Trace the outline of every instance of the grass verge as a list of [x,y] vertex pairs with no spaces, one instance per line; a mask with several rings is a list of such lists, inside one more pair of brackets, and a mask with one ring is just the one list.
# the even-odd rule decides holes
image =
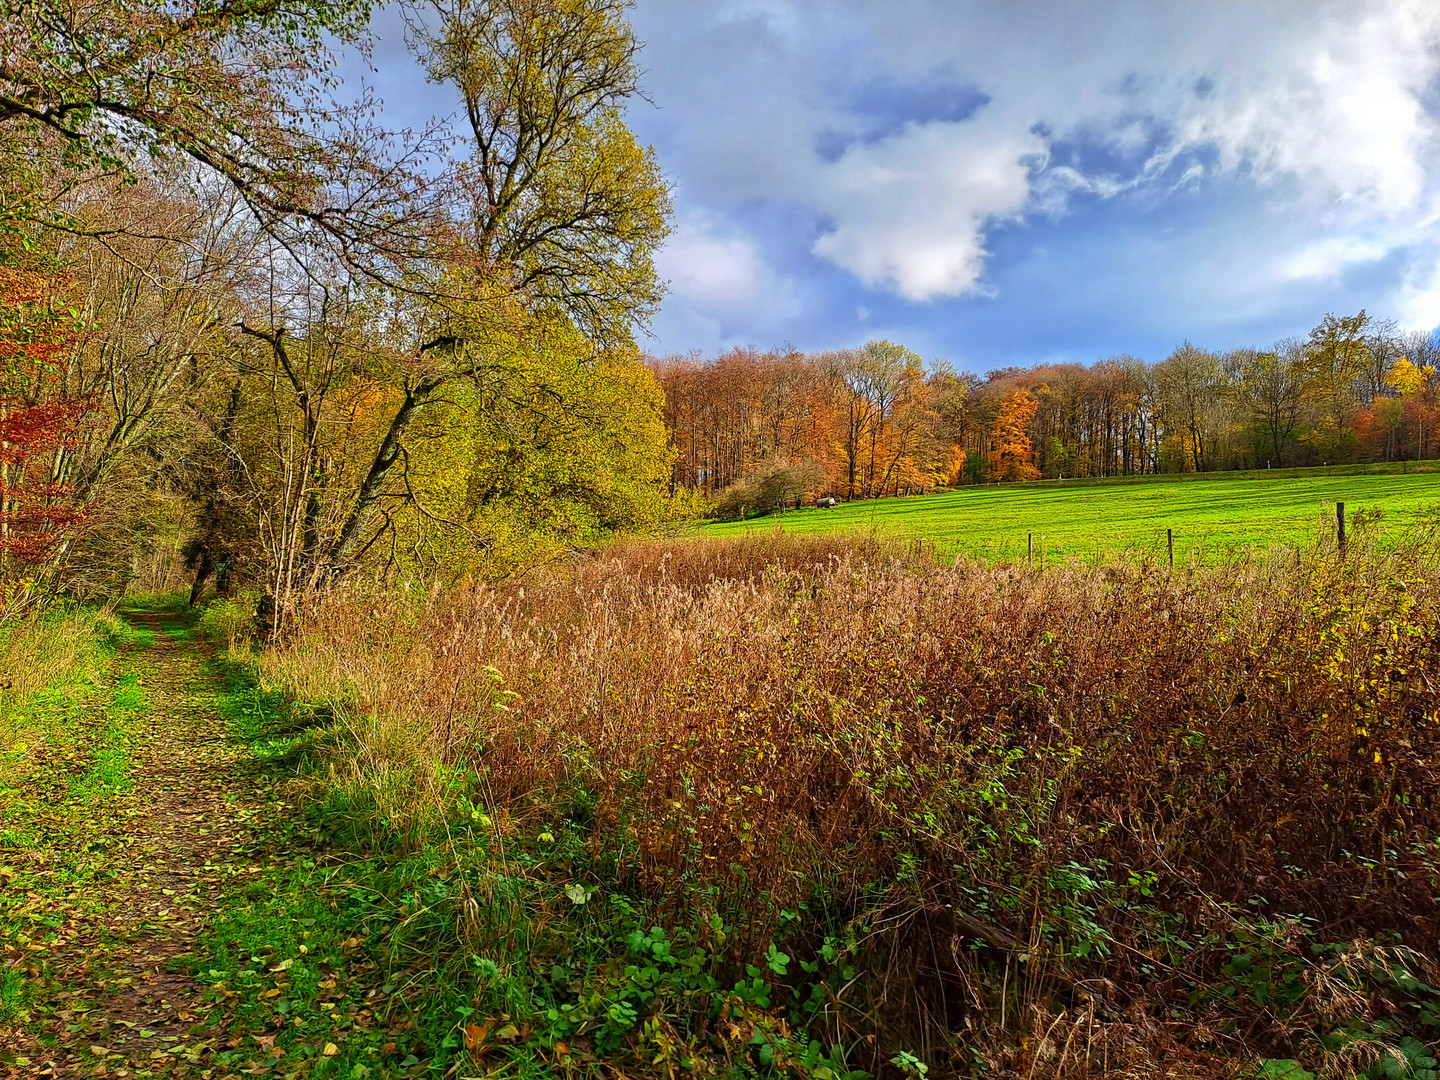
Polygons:
[[23,1025],[60,1006],[55,995],[64,991],[64,982],[55,966],[55,953],[80,924],[104,909],[97,883],[115,876],[109,853],[124,843],[125,819],[106,813],[109,800],[131,787],[129,750],[134,726],[146,711],[145,694],[134,669],[112,674],[107,668],[119,643],[137,644],[143,635],[133,633],[111,615],[82,610],[52,613],[40,622],[51,631],[44,657],[54,682],[18,703],[10,714],[11,736],[20,731],[27,742],[12,742],[0,784],[0,948],[7,962],[0,969],[0,1021]]

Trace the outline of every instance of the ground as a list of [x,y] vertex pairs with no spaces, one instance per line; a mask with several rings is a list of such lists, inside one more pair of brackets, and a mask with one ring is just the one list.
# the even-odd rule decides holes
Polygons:
[[1036,558],[1052,561],[1125,550],[1167,559],[1166,529],[1174,531],[1176,561],[1223,559],[1244,548],[1307,547],[1333,536],[1336,501],[1345,502],[1351,527],[1413,525],[1440,504],[1440,473],[1387,472],[1370,475],[1326,475],[1323,470],[1287,470],[1271,478],[1214,474],[1212,478],[1143,477],[1103,483],[1075,481],[969,487],[934,495],[859,501],[830,510],[810,508],[748,521],[706,525],[706,534],[721,536],[780,526],[796,534],[873,529],[933,542],[943,557],[960,553],[1007,561],[1027,558],[1027,538],[1033,534]]
[[[311,837],[288,804],[285,760],[236,735],[237,687],[175,616],[143,611],[127,613],[137,632],[116,658],[114,674],[46,704],[61,719],[0,786],[0,1077],[183,1077],[367,1075],[385,1037],[352,974],[373,969],[346,954],[357,947],[318,880]],[[275,911],[294,910],[276,924]]]

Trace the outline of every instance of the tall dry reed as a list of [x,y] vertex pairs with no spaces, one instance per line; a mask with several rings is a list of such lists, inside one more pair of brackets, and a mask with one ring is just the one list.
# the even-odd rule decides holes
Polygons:
[[[1137,1003],[1195,1002],[1195,988],[1220,975],[1234,941],[1261,926],[1271,948],[1301,953],[1307,944],[1384,936],[1426,965],[1436,960],[1437,900],[1440,571],[1430,537],[1385,554],[1353,547],[1347,559],[1256,558],[1180,573],[1138,563],[1032,571],[965,562],[939,566],[919,550],[777,535],[755,540],[623,543],[537,581],[416,597],[354,593],[325,599],[299,635],[264,661],[266,677],[302,699],[328,704],[354,734],[332,765],[337,782],[382,793],[391,818],[418,811],[437,777],[468,769],[506,829],[567,814],[583,791],[594,849],[634,885],[683,909],[716,894],[744,914],[760,942],[781,911],[806,903],[861,926],[878,977],[863,1014],[950,1032],[985,1007],[969,945],[979,944],[1069,1003],[1118,1017]],[[1282,1041],[1287,1019],[1274,1012],[1261,1026]]]

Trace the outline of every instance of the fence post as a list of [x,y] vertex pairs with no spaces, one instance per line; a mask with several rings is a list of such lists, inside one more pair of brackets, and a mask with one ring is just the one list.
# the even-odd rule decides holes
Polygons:
[[1338,546],[1339,554],[1343,557],[1346,547],[1346,539],[1345,506],[1344,502],[1337,502],[1336,507],[1337,514],[1338,538]]
[[1174,553],[1173,528],[1167,528],[1167,544],[1169,567],[1173,572],[1174,564]]
[[1033,532],[1027,535],[1027,554],[1029,566],[1033,568],[1034,562],[1034,553]]

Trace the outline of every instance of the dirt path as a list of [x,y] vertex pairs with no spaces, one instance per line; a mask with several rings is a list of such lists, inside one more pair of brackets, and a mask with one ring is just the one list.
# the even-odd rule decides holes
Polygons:
[[[220,1077],[228,1073],[210,1062],[224,1028],[222,1010],[204,1000],[205,989],[190,976],[188,959],[226,887],[256,871],[246,858],[255,840],[249,824],[260,811],[254,777],[214,707],[215,681],[181,627],[160,614],[136,613],[130,619],[153,634],[152,642],[123,651],[118,665],[131,673],[136,705],[123,721],[98,724],[89,772],[69,781],[67,800],[52,808],[47,824],[53,849],[32,851],[28,879],[41,881],[36,900],[45,926],[59,921],[54,940],[12,949],[11,963],[39,981],[43,1023],[11,1034],[10,1065],[0,1064],[0,1075],[66,1077]],[[100,786],[84,780],[101,765]]]

